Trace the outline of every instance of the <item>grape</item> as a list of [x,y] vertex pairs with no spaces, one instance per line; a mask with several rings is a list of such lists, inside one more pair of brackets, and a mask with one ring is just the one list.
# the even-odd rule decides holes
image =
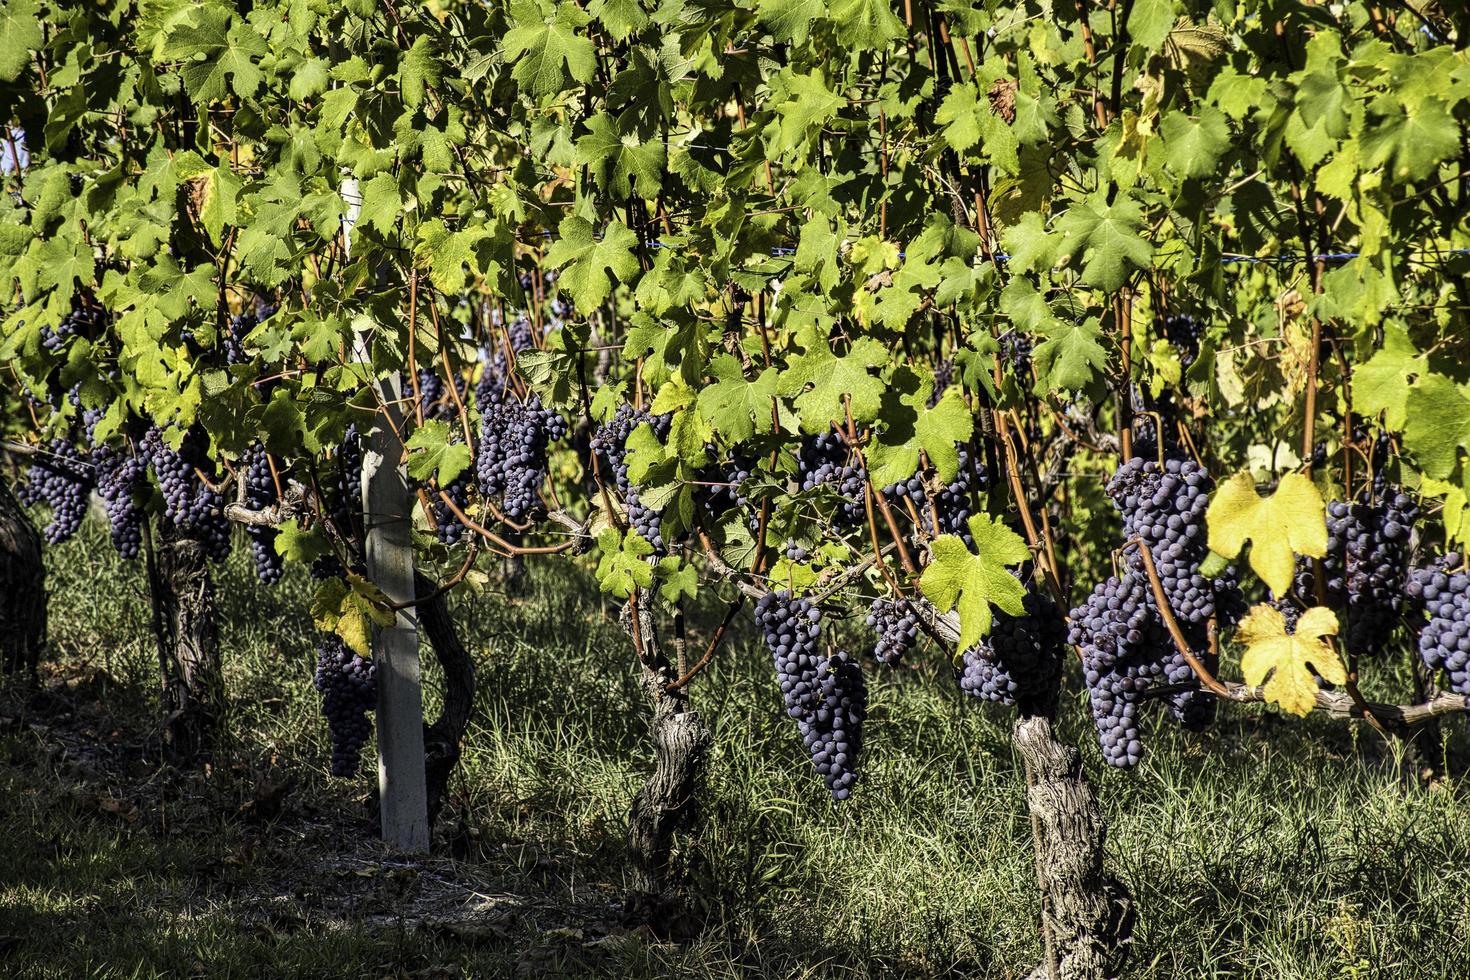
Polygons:
[[201,543],[210,559],[218,562],[228,556],[231,545],[229,520],[223,514],[225,501],[221,493],[210,485],[214,480],[214,465],[205,451],[201,430],[191,429],[186,432],[178,450],[166,445],[161,428],[155,425],[149,428],[139,446],[140,454],[147,458],[158,482],[165,501],[165,517],[183,534]]
[[74,302],[73,308],[61,320],[56,327],[42,326],[40,340],[43,348],[53,352],[61,350],[69,339],[75,336],[96,337],[105,325],[106,317],[104,311],[97,307]]
[[322,695],[322,713],[327,721],[332,748],[331,774],[340,777],[351,776],[358,768],[360,754],[372,730],[372,724],[366,713],[375,709],[377,700],[375,665],[373,661],[353,654],[337,635],[322,633],[317,638],[317,664],[313,684]]
[[[250,509],[259,510],[273,506],[278,500],[276,477],[272,473],[270,459],[260,442],[252,446],[240,463],[245,468],[245,502]],[[284,563],[274,546],[279,532],[273,527],[247,525],[246,532],[249,539],[258,579],[263,583],[275,585],[282,576]]]
[[952,384],[954,376],[954,362],[952,358],[946,358],[937,364],[934,370],[934,386],[927,403],[930,408],[935,407],[941,399],[946,389]]
[[1007,705],[1018,705],[1025,711],[1036,711],[1054,697],[1061,672],[1061,653],[1067,638],[1067,626],[1051,597],[1033,587],[1024,596],[1024,615],[1016,617],[999,610],[994,615],[991,633],[963,655],[963,668],[958,679],[962,691],[982,699]]
[[336,484],[331,497],[331,522],[339,534],[350,537],[355,536],[363,510],[362,491],[362,453],[360,436],[355,424],[349,424],[345,430],[336,454]]
[[754,615],[772,655],[787,712],[796,722],[817,772],[822,776],[834,800],[847,799],[857,778],[856,768],[861,746],[861,736],[866,707],[866,688],[859,665],[843,651],[824,657],[818,650],[821,628],[821,610],[805,599],[794,599],[789,591],[783,590],[761,596]]
[[[1385,649],[1401,614],[1403,589],[1408,569],[1410,537],[1419,509],[1407,492],[1383,482],[1376,491],[1364,491],[1354,503],[1332,500],[1327,505],[1328,554],[1321,561],[1326,602],[1345,610],[1344,645],[1353,654],[1371,654]],[[1298,587],[1304,595],[1313,595],[1312,565],[1303,561],[1298,573]]]
[[795,562],[804,562],[808,556],[807,549],[794,539],[789,539],[782,545],[782,554],[789,560]]
[[887,666],[897,666],[905,654],[916,645],[919,628],[919,617],[908,602],[877,598],[872,604],[865,620],[867,626],[874,631],[878,638],[872,651],[874,659]]
[[43,501],[52,510],[52,518],[43,531],[46,542],[53,545],[68,540],[79,529],[85,515],[89,495],[94,484],[93,468],[67,439],[50,440],[47,450],[34,456],[19,494],[22,502],[28,505]]
[[[1209,552],[1204,517],[1213,483],[1207,472],[1193,460],[1166,459],[1163,464],[1138,456],[1121,465],[1107,485],[1107,491],[1123,514],[1124,540],[1140,538],[1149,549],[1172,612],[1181,623],[1202,624],[1217,614],[1217,591],[1223,582],[1206,579],[1199,570]],[[1143,568],[1142,555],[1136,550],[1128,555],[1130,567],[1141,573]]]
[[509,519],[519,519],[531,511],[547,473],[547,451],[549,444],[564,437],[567,432],[567,423],[558,413],[542,408],[538,397],[533,395],[525,404],[510,398],[491,405],[483,415],[476,470],[480,494],[501,497],[501,510]]
[[[464,539],[468,529],[450,507],[436,494],[431,493],[432,508],[437,528],[436,534],[441,542],[450,545],[458,544]],[[442,489],[462,512],[469,506],[469,475],[463,474]]]
[[[600,477],[605,481],[609,478],[623,498],[630,526],[653,546],[656,554],[662,554],[666,547],[661,535],[661,512],[653,509],[641,501],[638,488],[631,484],[628,474],[626,441],[633,431],[643,424],[649,424],[655,437],[661,440],[667,437],[672,418],[671,414],[653,415],[624,404],[619,406],[612,418],[598,427],[590,442],[590,449],[597,456]],[[712,495],[706,500],[711,502],[716,498]]]
[[864,520],[866,510],[864,502],[866,471],[858,465],[845,440],[835,432],[829,431],[804,440],[797,454],[797,477],[802,491],[812,491],[827,485],[835,485],[840,501],[834,516],[841,525],[852,526]]
[[1186,314],[1173,314],[1159,319],[1160,333],[1175,349],[1182,369],[1188,370],[1198,357],[1201,341],[1205,327],[1204,323],[1193,316]]
[[139,502],[138,495],[145,483],[147,464],[142,458],[129,451],[103,445],[93,449],[91,456],[95,469],[97,488],[104,501],[109,522],[112,543],[122,558],[133,560],[140,554],[145,513]]
[[1432,671],[1444,671],[1448,678],[1450,690],[1470,700],[1470,575],[1463,569],[1463,555],[1451,551],[1427,566],[1411,571],[1405,589],[1406,594],[1422,606],[1425,620],[1419,635],[1418,646],[1423,663]]
[[[747,507],[749,502],[743,491],[744,484],[752,475],[753,464],[742,457],[736,455],[728,461],[702,468],[699,474],[700,484],[695,487],[696,503],[711,517],[717,520],[732,509]],[[707,446],[707,452],[716,453],[715,448]]]

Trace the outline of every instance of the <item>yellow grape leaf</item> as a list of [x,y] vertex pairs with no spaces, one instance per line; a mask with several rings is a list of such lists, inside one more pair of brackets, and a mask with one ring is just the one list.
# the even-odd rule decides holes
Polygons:
[[1255,686],[1265,682],[1264,694],[1266,701],[1278,704],[1290,714],[1305,716],[1313,709],[1318,686],[1308,664],[1329,683],[1346,683],[1346,670],[1328,637],[1338,634],[1338,623],[1335,614],[1326,607],[1312,607],[1300,616],[1294,633],[1288,635],[1283,614],[1269,605],[1261,604],[1254,607],[1237,628],[1236,639],[1247,647],[1241,665],[1246,683]]
[[1208,544],[1211,550],[1227,558],[1236,558],[1247,540],[1252,543],[1249,559],[1252,568],[1275,594],[1282,595],[1290,588],[1295,568],[1295,554],[1324,558],[1327,548],[1324,503],[1318,490],[1309,478],[1299,473],[1290,473],[1283,477],[1272,497],[1262,498],[1257,494],[1252,476],[1244,470],[1221,484],[1207,510]]

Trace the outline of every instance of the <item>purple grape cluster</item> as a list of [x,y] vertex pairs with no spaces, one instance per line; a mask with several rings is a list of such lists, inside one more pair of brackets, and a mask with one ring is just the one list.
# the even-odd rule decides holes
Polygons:
[[1063,648],[1068,638],[1067,625],[1051,597],[1032,586],[1024,597],[1024,615],[1016,616],[997,610],[994,615],[991,632],[974,647],[964,653],[958,681],[961,689],[972,696],[1006,705],[1018,705],[1027,712],[1041,709],[1054,699],[1061,673]]
[[[432,506],[436,527],[436,535],[443,544],[456,545],[465,539],[468,529],[450,507],[436,494],[431,494]],[[442,489],[462,512],[469,506],[469,475],[463,474]]]
[[1203,322],[1194,316],[1186,314],[1173,314],[1161,318],[1158,322],[1160,333],[1175,349],[1181,366],[1184,370],[1188,370],[1198,357],[1205,326]]
[[1470,705],[1470,575],[1465,571],[1463,555],[1451,551],[1427,566],[1411,571],[1405,589],[1406,594],[1423,607],[1424,623],[1419,635],[1418,646],[1423,663],[1432,671],[1445,671],[1450,690],[1465,697]]
[[788,715],[795,720],[815,769],[823,778],[834,801],[848,798],[856,781],[863,722],[866,711],[866,688],[859,664],[844,651],[825,656],[820,653],[821,611],[805,599],[794,598],[788,590],[764,594],[756,605],[755,619],[772,654]]
[[224,513],[225,499],[211,484],[216,482],[214,465],[206,451],[202,435],[196,428],[186,432],[178,451],[167,445],[161,428],[155,425],[149,427],[139,445],[139,453],[147,458],[157,480],[165,503],[165,517],[184,535],[201,543],[211,560],[220,561],[227,557],[231,549],[230,524]]
[[[1166,702],[1175,721],[1194,731],[1209,725],[1216,711],[1215,696],[1200,689],[1192,670],[1165,627],[1138,548],[1128,553],[1123,572],[1097,585],[1082,605],[1072,610],[1069,641],[1080,649],[1104,760],[1120,768],[1137,764],[1143,749],[1138,730],[1138,709],[1143,696],[1158,686],[1172,687]],[[1150,548],[1164,592],[1191,653],[1204,664],[1211,665],[1206,628],[1211,616],[1224,623],[1234,622],[1244,611],[1244,603],[1231,570],[1209,581],[1198,570],[1208,551],[1203,520],[1212,483],[1201,467],[1189,460],[1167,459],[1163,464],[1139,456],[1119,467],[1106,488],[1123,515],[1124,539],[1140,538]]]
[[111,541],[121,557],[128,560],[136,559],[141,551],[143,526],[146,516],[138,498],[146,485],[147,463],[143,458],[129,450],[101,444],[92,450],[91,457],[95,470],[97,489],[104,502],[109,522]]
[[89,496],[94,484],[94,468],[68,440],[58,438],[50,441],[45,451],[34,456],[19,494],[21,501],[28,505],[44,502],[51,510],[52,518],[43,530],[45,541],[53,545],[68,540],[80,527],[86,512]]
[[361,752],[372,731],[372,724],[366,713],[375,710],[377,701],[375,665],[373,661],[354,654],[337,635],[322,633],[317,638],[317,663],[313,684],[322,697],[322,713],[327,722],[332,746],[331,774],[340,777],[349,777],[357,770]]
[[974,495],[988,487],[988,476],[985,466],[965,448],[959,448],[959,467],[955,478],[931,496],[921,475],[916,474],[908,479],[883,488],[883,494],[901,513],[908,514],[910,502],[923,530],[931,536],[946,534],[959,536],[970,547],[974,544],[968,525],[974,506]]
[[[1219,583],[1203,577],[1199,569],[1209,552],[1204,518],[1214,481],[1203,468],[1192,460],[1169,458],[1162,464],[1138,455],[1120,466],[1107,485],[1107,492],[1122,513],[1124,541],[1139,538],[1149,548],[1172,611],[1180,623],[1201,624],[1216,614],[1216,591]],[[1144,559],[1136,549],[1127,556],[1131,568],[1141,573]]]
[[881,597],[874,600],[865,619],[865,624],[878,636],[871,655],[880,663],[890,667],[897,666],[903,658],[916,644],[919,630],[919,620],[917,614],[909,603],[903,600],[895,601]]
[[599,426],[591,438],[590,449],[597,457],[601,476],[605,480],[610,476],[615,487],[622,497],[630,526],[653,546],[656,553],[662,553],[665,547],[661,532],[661,511],[653,509],[641,501],[638,488],[629,480],[626,442],[633,431],[643,424],[649,424],[654,436],[660,440],[667,438],[672,419],[672,414],[653,415],[621,403],[611,418]]
[[[1327,503],[1328,554],[1321,560],[1326,601],[1345,612],[1344,643],[1349,651],[1360,656],[1383,651],[1400,619],[1405,581],[1408,574],[1410,537],[1419,509],[1410,494],[1385,483],[1380,487],[1381,493],[1364,492],[1354,504],[1336,500]],[[1304,595],[1313,595],[1312,569],[1310,564],[1302,561],[1298,576],[1298,587]]]
[[[260,510],[273,506],[278,499],[276,478],[272,471],[270,458],[261,443],[255,443],[241,460],[245,473],[245,502],[251,510]],[[271,527],[248,525],[246,529],[258,578],[261,582],[272,585],[280,582],[284,569],[284,559],[276,552],[275,543],[279,532]]]
[[503,514],[512,519],[519,519],[531,511],[547,475],[547,452],[550,444],[564,437],[568,430],[566,420],[556,412],[543,408],[535,395],[524,403],[508,398],[488,406],[483,413],[476,472],[480,492],[487,496],[500,496]]
[[81,303],[74,303],[72,310],[63,317],[55,327],[43,326],[41,330],[40,339],[42,347],[48,351],[56,352],[61,350],[69,339],[76,336],[97,337],[105,325],[107,315],[101,308]]
[[934,370],[934,382],[933,389],[927,401],[928,408],[934,408],[942,398],[944,393],[953,382],[955,365],[953,358],[945,358],[937,364]]
[[362,474],[363,460],[360,434],[355,424],[350,424],[346,428],[335,455],[335,484],[331,490],[330,520],[338,533],[349,536],[357,535],[363,510],[362,487]]
[[809,492],[828,485],[835,486],[839,502],[833,516],[841,525],[852,526],[865,520],[864,494],[867,476],[865,469],[859,465],[845,439],[835,432],[829,431],[803,440],[797,455],[797,478],[802,491]]

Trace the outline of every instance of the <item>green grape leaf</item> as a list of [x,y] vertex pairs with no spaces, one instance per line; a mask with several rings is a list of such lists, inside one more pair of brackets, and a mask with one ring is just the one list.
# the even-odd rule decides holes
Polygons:
[[37,0],[8,0],[0,9],[0,34],[5,40],[0,46],[0,80],[14,81],[30,63],[32,52],[41,48],[44,42]]
[[626,198],[635,188],[646,198],[657,197],[665,161],[665,151],[662,142],[641,143],[619,135],[614,119],[604,111],[585,121],[589,132],[576,143],[576,161],[590,168],[598,187],[610,191],[619,198]]
[[1094,316],[1080,322],[1066,322],[1053,317],[1043,323],[1041,327],[1047,338],[1032,351],[1032,361],[1037,373],[1039,391],[1064,391],[1077,392],[1086,389],[1107,366],[1107,354],[1099,342],[1102,327]]
[[614,528],[606,528],[596,538],[601,557],[596,572],[601,590],[625,599],[631,596],[635,589],[649,587],[653,581],[653,569],[645,559],[653,553],[653,546],[635,531],[620,532]]
[[317,526],[306,529],[302,529],[298,520],[294,518],[279,524],[274,542],[274,551],[288,562],[307,563],[331,552],[330,545]]
[[806,41],[813,23],[824,18],[827,13],[827,5],[821,0],[759,0],[757,7],[759,19],[770,31],[773,38],[779,42],[788,42],[799,45]]
[[429,419],[414,429],[405,446],[412,451],[408,458],[407,469],[409,476],[416,481],[425,482],[432,478],[442,487],[446,487],[470,466],[472,459],[471,447],[462,442],[451,442],[451,436],[458,434],[458,428],[452,428],[448,422],[437,419]]
[[1138,234],[1144,227],[1142,206],[1133,199],[1120,196],[1110,205],[1097,198],[1087,202],[1077,202],[1058,220],[1057,227],[1064,239],[1068,254],[1083,259],[1082,281],[1106,291],[1115,291],[1126,283],[1131,270],[1148,267],[1154,248]]
[[732,443],[743,443],[757,433],[770,433],[774,426],[772,411],[777,389],[777,370],[769,367],[761,371],[753,381],[746,381],[738,360],[728,354],[721,354],[710,360],[709,371],[717,380],[698,392],[698,410],[716,432]]
[[1407,410],[1411,382],[1425,367],[1426,360],[1418,351],[1402,326],[1390,324],[1385,326],[1383,347],[1368,361],[1357,366],[1352,375],[1352,391],[1355,410],[1369,417],[1382,413],[1387,428],[1402,430],[1407,422]]
[[948,483],[956,478],[959,463],[957,445],[967,443],[973,433],[973,417],[959,388],[950,386],[932,409],[927,405],[933,386],[932,380],[924,377],[910,392],[889,400],[880,416],[883,427],[866,453],[871,479],[880,488],[911,477],[919,468],[921,450],[925,453],[936,471],[941,482]]
[[658,575],[661,580],[659,591],[660,595],[666,602],[673,604],[683,600],[693,600],[697,595],[699,576],[695,567],[676,556],[671,555],[659,560],[657,567]]
[[1206,106],[1200,112],[1197,118],[1180,111],[1169,112],[1163,119],[1160,130],[1164,140],[1164,158],[1168,167],[1179,176],[1189,178],[1203,177],[1216,173],[1219,160],[1229,145],[1230,132],[1225,115],[1217,108]]
[[538,7],[534,3],[523,0],[512,6],[516,26],[507,31],[503,40],[505,58],[512,66],[512,78],[534,97],[550,95],[562,90],[569,80],[580,83],[592,81],[596,71],[596,48],[584,31],[590,17],[574,4],[560,3],[555,5],[556,15],[549,21],[544,20]]
[[623,282],[630,282],[641,267],[633,252],[638,240],[636,235],[619,221],[613,221],[607,226],[600,240],[595,236],[592,224],[575,214],[562,219],[559,228],[559,237],[547,252],[545,261],[549,268],[567,267],[558,279],[557,286],[568,291],[577,307],[583,310],[596,309],[613,290],[608,272]]
[[649,17],[639,0],[594,0],[587,8],[590,14],[601,22],[615,40],[623,41],[649,23]]
[[804,430],[813,433],[825,431],[834,423],[846,426],[846,403],[850,398],[853,421],[859,425],[876,419],[886,385],[870,371],[887,363],[889,350],[875,338],[866,337],[855,340],[845,355],[839,356],[831,347],[819,346],[795,358],[778,379],[778,392],[784,396],[795,396],[794,404]]
[[236,95],[248,98],[254,94],[265,77],[255,62],[269,53],[267,42],[251,25],[237,19],[231,11],[220,6],[203,5],[195,8],[188,19],[174,26],[168,34],[162,50],[162,57],[186,62],[180,71],[186,91],[195,102],[213,102],[225,99],[232,88]]
[[1025,562],[1032,557],[1023,539],[995,518],[983,513],[970,517],[968,525],[975,544],[975,552],[971,551],[962,539],[953,535],[940,535],[932,544],[933,559],[920,578],[920,590],[942,613],[958,607],[960,625],[959,650],[968,650],[991,630],[992,605],[1014,616],[1024,615],[1025,588],[1006,566]]
[[1447,479],[1455,470],[1459,448],[1470,448],[1470,388],[1437,373],[1424,373],[1409,390],[1405,405],[1404,445],[1417,461],[1425,474],[1436,479]]

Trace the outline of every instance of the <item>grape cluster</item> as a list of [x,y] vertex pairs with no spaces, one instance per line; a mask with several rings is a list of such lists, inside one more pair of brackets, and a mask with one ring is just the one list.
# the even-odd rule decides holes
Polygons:
[[[1401,488],[1382,485],[1380,494],[1363,493],[1355,503],[1333,500],[1327,504],[1328,553],[1321,561],[1327,602],[1346,611],[1346,624],[1342,637],[1348,650],[1355,654],[1369,654],[1383,650],[1400,618],[1403,588],[1408,570],[1410,535],[1419,512],[1416,503]],[[1304,595],[1313,595],[1310,564],[1303,562],[1298,574],[1298,587]]]
[[98,335],[105,323],[106,316],[103,310],[97,307],[78,303],[59,322],[55,327],[43,326],[41,330],[40,341],[43,348],[53,352],[61,350],[69,339],[75,336],[85,336],[94,337]]
[[[448,545],[457,545],[464,539],[469,530],[450,507],[436,494],[431,494],[432,508],[436,525],[436,534],[440,541]],[[442,489],[462,512],[469,506],[469,487],[470,483],[468,475],[462,474]]]
[[623,499],[630,526],[654,547],[655,553],[662,553],[665,547],[661,533],[661,512],[641,502],[638,488],[629,480],[626,442],[633,431],[643,424],[650,425],[653,435],[661,441],[667,437],[672,419],[672,414],[653,415],[622,403],[611,418],[600,425],[594,433],[590,442],[590,449],[598,458],[600,476],[605,480],[610,476],[615,487]]
[[826,656],[818,653],[822,612],[807,600],[793,598],[788,590],[765,594],[757,603],[755,617],[772,655],[788,715],[796,721],[815,768],[825,782],[834,800],[847,799],[857,778],[856,768],[861,746],[862,725],[866,710],[866,688],[859,664],[842,651]]
[[52,518],[43,531],[46,542],[53,545],[70,539],[80,527],[86,511],[89,496],[94,484],[93,467],[67,439],[50,440],[46,450],[34,456],[24,484],[20,489],[20,500],[27,505],[43,502],[52,510]]
[[149,427],[139,445],[139,452],[148,459],[164,498],[165,516],[181,533],[201,543],[212,560],[219,561],[228,556],[231,545],[229,520],[223,515],[225,501],[222,494],[211,485],[214,481],[214,464],[209,458],[198,430],[192,429],[186,432],[179,449],[175,450],[164,441],[162,428],[155,425]]
[[937,364],[934,370],[934,385],[927,402],[929,408],[935,407],[942,398],[945,391],[953,382],[955,365],[953,358],[946,358]]
[[102,445],[92,450],[91,454],[98,491],[104,502],[109,522],[111,541],[121,557],[128,560],[135,559],[140,554],[145,513],[139,502],[139,494],[145,485],[147,465],[144,459],[128,450]]
[[829,431],[804,440],[797,454],[797,477],[802,491],[811,491],[826,485],[835,485],[840,502],[834,515],[843,525],[852,526],[865,519],[864,493],[866,482],[866,470],[860,466],[843,438],[835,432]]
[[331,494],[330,520],[338,533],[349,536],[355,535],[363,511],[362,488],[362,470],[363,460],[360,434],[355,424],[350,424],[346,428],[335,455],[336,467],[335,485]]
[[[241,464],[245,471],[245,502],[251,510],[260,510],[273,506],[278,500],[276,476],[272,472],[270,458],[261,444],[256,442],[242,459]],[[258,578],[263,583],[275,585],[283,574],[283,560],[274,547],[278,531],[271,527],[248,525],[246,529]]]
[[919,630],[919,619],[911,605],[904,601],[895,601],[880,597],[874,600],[864,622],[878,637],[872,652],[874,659],[887,666],[897,666],[903,658],[916,644]]
[[[1125,540],[1140,538],[1149,548],[1173,613],[1181,623],[1202,624],[1216,613],[1216,583],[1204,577],[1198,569],[1209,553],[1204,518],[1213,484],[1207,472],[1193,460],[1166,459],[1162,465],[1149,458],[1135,457],[1120,466],[1107,485],[1107,491],[1122,513]],[[1142,555],[1135,551],[1127,558],[1135,571],[1143,571]]]
[[483,413],[476,472],[480,492],[488,496],[500,496],[502,512],[511,519],[519,519],[531,511],[547,473],[547,452],[549,444],[564,437],[568,431],[565,419],[556,412],[542,408],[539,398],[534,395],[525,403],[508,398],[488,406]]
[[[1216,697],[1200,689],[1192,670],[1165,627],[1138,548],[1128,553],[1123,572],[1098,584],[1080,607],[1073,609],[1069,641],[1079,647],[1104,760],[1118,767],[1132,766],[1141,759],[1142,745],[1138,730],[1138,706],[1146,693],[1159,686],[1170,686],[1167,703],[1174,720],[1195,731],[1213,721]],[[1166,598],[1192,655],[1208,666],[1212,661],[1207,640],[1207,621],[1233,622],[1244,612],[1244,603],[1231,570],[1211,581],[1198,570],[1208,551],[1203,520],[1212,483],[1202,468],[1191,461],[1171,458],[1161,463],[1137,456],[1117,469],[1106,490],[1122,513],[1125,539],[1139,538],[1150,548]]]
[[918,516],[921,527],[932,536],[943,534],[957,535],[970,546],[974,544],[968,525],[974,503],[974,495],[988,487],[988,475],[985,466],[965,448],[960,448],[957,476],[931,497],[923,479],[919,474],[883,488],[883,494],[901,513],[910,514],[909,505]]
[[1024,597],[1024,614],[1016,617],[999,610],[994,614],[991,632],[974,647],[964,653],[958,681],[962,691],[982,699],[1007,705],[1019,705],[1025,712],[1039,709],[1054,697],[1061,672],[1063,647],[1067,640],[1067,626],[1053,599],[1033,586]]
[[1182,369],[1188,370],[1198,357],[1201,341],[1205,328],[1204,323],[1195,317],[1187,314],[1173,314],[1160,318],[1159,323],[1160,333],[1175,349]]
[[782,546],[782,553],[784,557],[793,562],[800,562],[805,561],[808,556],[807,549],[794,539],[787,539]]
[[1421,659],[1431,671],[1443,670],[1448,676],[1450,690],[1470,700],[1470,575],[1464,570],[1462,554],[1450,552],[1426,567],[1414,569],[1410,574],[1404,591],[1413,599],[1422,604],[1425,620],[1418,642]]
[[317,663],[313,685],[322,695],[322,713],[327,721],[332,748],[331,774],[340,777],[351,776],[357,769],[361,751],[372,731],[372,724],[366,713],[375,709],[377,701],[375,665],[373,661],[353,654],[336,634],[319,634],[317,642]]
[[[695,500],[704,512],[717,520],[732,509],[745,509],[749,502],[743,490],[746,481],[752,477],[753,463],[738,454],[728,460],[702,469],[699,474],[700,483],[695,487]],[[713,454],[718,453],[714,446],[706,446],[707,451]]]
[[[498,338],[482,351],[482,364],[480,376],[475,387],[475,403],[483,413],[491,403],[497,403],[506,395],[510,380],[509,365],[501,342]],[[507,333],[511,350],[517,354],[534,346],[534,333],[530,321],[523,316],[519,316],[508,326]],[[500,322],[498,313],[493,316],[495,324]]]

